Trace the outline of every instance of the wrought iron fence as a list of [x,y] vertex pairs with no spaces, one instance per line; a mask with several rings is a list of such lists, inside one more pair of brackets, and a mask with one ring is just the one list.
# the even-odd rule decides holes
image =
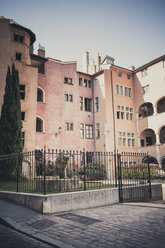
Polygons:
[[131,186],[136,187],[140,185],[143,185],[155,179],[163,179],[165,175],[159,166],[150,164],[149,160],[144,160],[147,154],[127,153],[118,154],[107,152],[97,152],[75,151],[49,150],[43,149],[45,150],[36,150],[31,152],[1,156],[0,157],[0,190],[4,190],[8,191],[42,193],[40,194],[74,191],[115,187],[119,187],[119,191],[122,195],[122,188]]

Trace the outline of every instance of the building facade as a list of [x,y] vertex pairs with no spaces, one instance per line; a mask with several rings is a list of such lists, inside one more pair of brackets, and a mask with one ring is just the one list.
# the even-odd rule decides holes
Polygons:
[[155,161],[164,166],[165,162],[165,55],[150,62],[136,69],[132,67],[128,69],[116,66],[112,57],[106,56],[102,61],[99,55],[97,65],[89,65],[89,52],[86,52],[83,56],[83,63],[81,70],[77,71],[77,63],[73,61],[71,62],[63,62],[56,59],[46,58],[44,48],[40,46],[37,55],[33,53],[33,44],[35,41],[35,34],[30,30],[16,23],[13,20],[0,17],[0,57],[1,61],[0,72],[0,111],[2,106],[5,87],[7,68],[14,63],[19,72],[21,105],[23,128],[24,151],[28,151],[36,149],[41,149],[45,146],[50,149],[79,150],[107,152],[107,151],[132,152],[147,152],[154,157]]

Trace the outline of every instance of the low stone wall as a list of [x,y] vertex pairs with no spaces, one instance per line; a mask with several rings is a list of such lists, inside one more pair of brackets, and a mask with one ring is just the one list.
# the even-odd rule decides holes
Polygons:
[[162,185],[162,197],[165,202],[165,183],[163,184]]
[[[119,203],[119,193],[118,188],[112,188],[106,189],[95,190],[76,192],[64,193],[48,195],[44,195],[24,193],[16,193],[12,192],[0,191],[0,198],[10,200],[16,203],[32,209],[44,214],[45,213],[57,213],[67,211],[82,209],[95,207],[104,206],[112,204]],[[161,200],[165,200],[165,184],[156,184],[152,186],[152,199]],[[145,197],[147,189],[148,191],[148,186],[143,186],[136,188],[136,190],[132,187],[128,188],[127,194],[131,194],[132,198],[136,198],[139,190],[140,194],[142,189]]]
[[24,193],[16,193],[10,192],[0,191],[0,198],[10,200],[16,203],[32,209],[42,213],[57,213],[61,212],[81,209],[95,207],[108,205],[116,203],[119,203],[119,196],[117,187],[112,189],[106,189],[86,191],[66,193],[55,194],[49,195],[43,195]]

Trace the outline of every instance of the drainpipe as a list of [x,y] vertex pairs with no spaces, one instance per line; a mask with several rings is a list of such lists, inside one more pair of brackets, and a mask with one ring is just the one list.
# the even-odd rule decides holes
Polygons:
[[115,119],[115,115],[114,104],[114,100],[113,85],[113,81],[112,72],[112,68],[110,68],[111,80],[111,90],[112,104],[113,119],[113,126],[114,140],[114,151],[116,154],[116,134]]
[[92,92],[93,106],[93,130],[94,144],[94,154],[96,151],[96,142],[95,127],[95,106],[94,91],[94,77],[90,78],[92,79]]

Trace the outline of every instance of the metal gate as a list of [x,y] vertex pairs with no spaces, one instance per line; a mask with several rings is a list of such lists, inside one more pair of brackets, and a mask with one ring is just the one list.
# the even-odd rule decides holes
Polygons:
[[151,184],[150,165],[150,161],[149,156],[145,154],[129,153],[124,153],[120,154],[117,154],[117,172],[118,180],[119,194],[119,198],[120,202],[132,201],[147,200],[151,199],[152,194],[151,189]]

